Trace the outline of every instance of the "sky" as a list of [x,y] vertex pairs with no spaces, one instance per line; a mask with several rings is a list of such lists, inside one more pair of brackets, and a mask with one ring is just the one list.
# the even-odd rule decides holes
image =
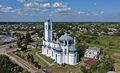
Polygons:
[[52,21],[59,22],[120,22],[120,0],[0,0],[0,22],[40,22],[50,18]]

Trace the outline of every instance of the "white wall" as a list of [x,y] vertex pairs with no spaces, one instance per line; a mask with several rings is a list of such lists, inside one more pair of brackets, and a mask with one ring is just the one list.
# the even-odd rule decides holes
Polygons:
[[62,64],[62,55],[58,53],[56,54],[57,56],[57,62],[58,64]]
[[75,65],[77,62],[77,53],[69,53],[69,64],[71,65]]

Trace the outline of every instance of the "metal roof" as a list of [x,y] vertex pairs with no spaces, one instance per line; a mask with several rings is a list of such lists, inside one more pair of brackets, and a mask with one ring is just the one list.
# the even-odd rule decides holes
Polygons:
[[59,38],[60,41],[67,40],[73,40],[73,38],[66,33]]
[[75,47],[73,46],[69,46],[69,49],[68,49],[70,53],[73,53],[77,51]]

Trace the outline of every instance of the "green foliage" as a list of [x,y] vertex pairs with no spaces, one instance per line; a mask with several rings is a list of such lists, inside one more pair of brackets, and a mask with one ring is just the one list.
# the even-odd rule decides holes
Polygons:
[[18,48],[21,48],[22,46],[22,42],[18,40],[17,43]]
[[37,64],[39,63],[37,62],[34,63],[35,67],[37,67],[39,70],[41,67],[41,65]]
[[23,70],[22,73],[30,73],[26,70]]
[[31,41],[31,36],[29,32],[27,32],[26,35],[26,40],[27,42],[31,42],[32,40]]
[[9,58],[10,57],[8,57],[4,55],[0,55],[0,73],[18,73],[23,71],[23,69],[19,66],[18,65],[13,63]]
[[83,66],[81,66],[81,71],[84,73],[91,73],[90,70],[87,69]]
[[25,44],[21,47],[21,51],[26,51],[27,49],[27,45]]

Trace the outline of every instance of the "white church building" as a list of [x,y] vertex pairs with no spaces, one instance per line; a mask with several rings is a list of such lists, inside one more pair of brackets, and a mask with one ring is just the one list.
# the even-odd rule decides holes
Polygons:
[[52,29],[52,24],[51,20],[48,20],[44,22],[44,37],[42,49],[42,54],[43,54],[55,60],[53,61],[56,62],[58,64],[63,64],[76,65],[77,64],[78,56],[77,51],[75,47],[75,39],[74,39],[66,33],[63,35],[58,39],[54,42],[53,43],[52,36],[53,34],[51,33],[53,32]]

